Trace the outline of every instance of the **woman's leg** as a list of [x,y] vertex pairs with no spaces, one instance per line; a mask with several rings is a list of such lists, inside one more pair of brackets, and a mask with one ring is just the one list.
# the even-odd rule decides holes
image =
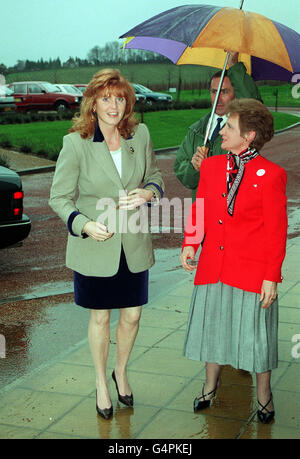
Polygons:
[[88,332],[88,338],[91,351],[93,358],[95,368],[96,376],[97,400],[98,408],[103,409],[110,408],[111,404],[106,376],[106,368],[109,349],[110,337],[110,310],[90,310],[90,318]]
[[[269,370],[269,371],[261,373],[256,373],[257,391],[257,398],[262,405],[264,406],[267,404],[271,397],[271,370]],[[268,411],[273,411],[274,409],[273,403],[271,399],[271,401],[266,407]],[[265,410],[263,410],[263,412],[268,412]]]
[[116,332],[117,342],[117,361],[115,369],[115,373],[120,395],[131,395],[131,390],[129,386],[126,373],[126,369],[129,358],[138,332],[140,316],[141,316],[142,306],[124,308],[120,309],[120,316]]
[[[204,394],[208,394],[210,392],[215,390],[217,386],[219,377],[222,369],[222,366],[216,363],[210,363],[206,362],[206,381],[204,386],[203,391]],[[214,396],[213,392],[212,394],[206,397],[205,396],[205,400],[209,400]],[[201,393],[199,397],[201,397],[202,393]]]

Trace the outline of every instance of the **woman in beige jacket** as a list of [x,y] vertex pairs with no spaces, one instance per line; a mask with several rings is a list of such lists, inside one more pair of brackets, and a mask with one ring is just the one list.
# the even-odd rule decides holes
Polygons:
[[97,73],[86,88],[79,117],[75,118],[70,133],[64,137],[63,147],[59,156],[51,190],[49,204],[67,225],[69,230],[65,264],[74,271],[75,304],[91,309],[88,336],[96,372],[96,407],[98,414],[107,419],[111,417],[113,412],[106,376],[106,368],[110,338],[110,309],[121,309],[116,333],[117,337],[117,361],[112,377],[115,382],[119,400],[129,406],[133,406],[133,396],[127,379],[126,368],[138,330],[142,307],[148,300],[148,270],[154,263],[152,244],[147,221],[146,203],[153,201],[157,202],[162,198],[164,186],[161,173],[157,166],[148,129],[145,125],[138,123],[133,114],[135,95],[132,87],[118,70],[107,69]]

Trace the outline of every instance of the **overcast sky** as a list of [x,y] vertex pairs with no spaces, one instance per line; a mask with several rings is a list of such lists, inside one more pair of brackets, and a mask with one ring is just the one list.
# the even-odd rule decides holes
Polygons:
[[[45,60],[59,58],[65,62],[70,56],[75,57],[86,58],[88,51],[96,45],[101,46],[110,41],[116,40],[121,35],[148,18],[174,7],[187,4],[206,4],[239,8],[241,0],[185,0],[57,0],[20,0],[6,1],[2,0],[0,8],[0,63],[10,66],[16,64],[18,60],[39,60],[41,56]],[[257,12],[284,24],[300,33],[300,0],[244,0],[244,10]]]

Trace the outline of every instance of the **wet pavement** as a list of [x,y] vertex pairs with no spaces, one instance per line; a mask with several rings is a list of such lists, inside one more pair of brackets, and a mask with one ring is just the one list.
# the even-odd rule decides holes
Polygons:
[[[0,332],[6,339],[6,357],[0,359],[0,438],[79,438],[136,439],[265,438],[300,438],[300,399],[299,395],[300,357],[300,252],[299,127],[287,132],[278,134],[264,150],[265,156],[283,166],[288,173],[289,236],[287,254],[283,269],[284,281],[280,286],[279,367],[273,373],[273,390],[276,413],[275,421],[269,426],[259,424],[256,417],[255,375],[225,367],[220,388],[212,406],[200,414],[195,414],[192,409],[193,398],[200,392],[205,375],[204,364],[191,361],[181,355],[188,310],[193,284],[193,276],[186,273],[178,266],[182,233],[152,234],[157,262],[150,272],[150,302],[143,310],[140,329],[130,362],[128,374],[135,399],[135,408],[129,409],[119,405],[113,382],[108,380],[115,413],[111,421],[105,421],[96,416],[95,405],[94,371],[87,341],[88,311],[73,305],[72,274],[64,265],[66,231],[64,226],[48,207],[47,202],[53,173],[22,176],[25,193],[25,207],[32,220],[33,230],[22,247],[0,251]],[[159,161],[167,186],[167,197],[189,198],[190,193],[177,180],[173,173],[174,155],[160,157]],[[110,376],[115,360],[116,346],[114,336],[117,314],[112,317],[112,339],[108,375]],[[174,215],[174,226],[181,226],[182,215]],[[45,165],[42,159],[34,159],[33,168]],[[16,162],[29,159],[16,153]]]
[[[2,306],[0,303],[0,332],[6,339],[7,359],[0,359],[0,390],[9,384],[28,374],[36,368],[72,347],[86,338],[89,318],[89,311],[74,305],[73,300],[73,281],[58,281],[39,284],[32,284],[25,294],[16,297],[14,302],[12,298],[2,299]],[[156,254],[160,261],[151,269],[149,281],[149,297],[153,299],[160,295],[171,286],[182,280],[182,270],[179,264],[179,249],[157,249]],[[114,326],[118,319],[118,311],[112,311],[111,321]]]
[[[256,417],[255,375],[226,366],[221,377],[221,386],[211,407],[200,413],[194,414],[192,407],[194,397],[200,392],[205,376],[204,364],[189,360],[181,355],[190,298],[193,286],[193,276],[183,272],[181,280],[169,285],[168,289],[151,301],[143,311],[140,329],[128,368],[128,374],[135,401],[134,409],[119,405],[111,373],[114,367],[116,352],[114,337],[115,327],[112,327],[112,338],[108,366],[109,387],[115,414],[109,422],[96,415],[95,404],[94,370],[87,339],[83,339],[52,359],[43,363],[30,374],[3,388],[0,400],[0,437],[5,438],[90,439],[94,438],[109,439],[217,439],[300,438],[300,389],[299,385],[300,365],[300,286],[299,277],[300,237],[288,241],[287,257],[283,267],[284,281],[279,287],[280,312],[279,321],[279,367],[273,371],[272,385],[276,414],[275,420],[269,425],[261,425]],[[292,341],[298,334],[298,341]]]

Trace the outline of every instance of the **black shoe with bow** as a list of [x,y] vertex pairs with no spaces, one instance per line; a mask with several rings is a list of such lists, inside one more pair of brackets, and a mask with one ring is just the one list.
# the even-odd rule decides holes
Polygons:
[[99,408],[97,402],[97,390],[96,393],[96,410],[98,414],[99,415],[103,418],[107,420],[111,418],[113,414],[113,407],[111,406],[110,408],[102,409]]
[[127,406],[132,407],[133,405],[133,394],[127,395],[121,395],[119,392],[118,385],[116,380],[115,371],[113,371],[112,375],[112,379],[114,380],[116,387],[116,388],[118,395],[118,399],[119,401]]
[[275,411],[270,411],[266,408],[272,400],[272,392],[269,401],[264,405],[261,404],[259,400],[258,401],[259,406],[260,404],[261,409],[257,410],[257,414],[258,418],[263,424],[267,424],[271,422],[273,419],[275,415]]
[[[199,397],[195,398],[194,403],[194,412],[199,411],[206,408],[210,406],[211,399],[216,395],[217,385],[214,390],[211,391],[206,394],[204,394],[204,389],[205,385],[204,383],[202,390],[202,395]],[[211,395],[212,393],[212,398],[208,400],[205,400],[205,398]]]

